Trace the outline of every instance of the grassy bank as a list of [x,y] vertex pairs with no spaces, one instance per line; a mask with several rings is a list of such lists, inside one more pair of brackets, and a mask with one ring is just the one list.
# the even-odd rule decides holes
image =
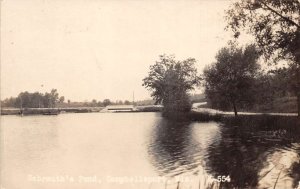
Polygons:
[[265,126],[279,127],[283,126],[287,127],[300,126],[300,124],[297,116],[290,116],[270,115],[266,114],[258,115],[239,115],[236,117],[232,115],[215,114],[211,114],[206,112],[190,112],[187,116],[189,120],[194,121],[206,122],[211,121],[221,122],[226,124],[229,125],[233,125],[247,127],[267,127]]
[[[272,102],[266,103],[261,104],[257,103],[252,107],[248,107],[247,109],[239,108],[238,109],[239,112],[253,112],[272,113],[297,113],[297,97],[293,96],[286,96],[288,97],[283,97],[274,99]],[[214,109],[214,108],[208,100],[207,103],[208,104],[204,104],[197,107],[199,108],[209,108]],[[231,109],[225,109],[222,111],[234,111]]]
[[274,112],[291,113],[296,113],[297,111],[297,97],[283,97],[281,98],[273,99],[275,100],[270,103],[266,104],[259,104],[254,107],[253,108],[254,111],[265,112]]

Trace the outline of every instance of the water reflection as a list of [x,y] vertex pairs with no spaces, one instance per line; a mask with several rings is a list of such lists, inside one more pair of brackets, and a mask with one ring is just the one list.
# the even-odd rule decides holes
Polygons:
[[206,161],[207,161],[207,165],[211,171],[215,176],[221,175],[230,176],[231,178],[231,185],[245,188],[256,184],[258,180],[258,171],[263,167],[264,159],[265,161],[264,153],[267,147],[266,145],[261,145],[254,140],[249,138],[245,135],[241,134],[238,127],[229,128],[225,127],[222,127],[222,132],[221,136],[222,138],[219,144],[214,144],[209,148],[209,152]]
[[192,133],[188,122],[182,122],[180,123],[163,120],[157,124],[153,130],[152,137],[148,147],[149,149],[149,153],[153,162],[159,171],[160,175],[170,175],[174,176],[184,172],[187,170],[192,170],[196,168],[198,163],[197,159],[197,154],[201,153],[201,149],[198,144],[192,136]]
[[205,174],[214,178],[218,176],[230,176],[232,181],[221,183],[220,188],[269,188],[293,188],[297,187],[300,177],[300,161],[299,152],[300,148],[299,137],[299,132],[288,127],[289,126],[275,127],[271,125],[245,127],[231,123],[222,124],[212,123],[200,123],[178,122],[162,120],[152,129],[151,138],[148,147],[148,152],[152,163],[156,168],[160,175],[172,177],[177,175],[188,174],[197,176],[201,179],[201,175]]
[[[266,188],[270,187],[275,188],[289,188],[296,187],[300,177],[294,177],[295,173],[292,173],[293,167],[299,166],[299,132],[290,128],[286,125],[282,126],[265,125],[262,127],[258,125],[250,127],[228,123],[224,125],[221,125],[221,141],[218,145],[214,144],[209,148],[209,154],[207,158],[207,164],[212,174],[217,175],[228,175],[232,178],[231,183],[224,184],[225,188],[237,187],[242,188]],[[298,170],[294,168],[294,172],[299,170]],[[297,145],[295,146],[292,142]]]
[[150,140],[148,146],[148,152],[152,163],[156,168],[160,176],[164,176],[170,178],[170,179],[179,176],[188,177],[190,180],[186,183],[182,183],[182,188],[199,188],[197,187],[205,188],[212,185],[213,180],[211,175],[207,173],[204,158],[208,152],[208,147],[213,143],[218,143],[220,136],[218,124],[214,122],[210,123],[201,123],[179,122],[165,120],[163,119],[155,125],[150,135]]

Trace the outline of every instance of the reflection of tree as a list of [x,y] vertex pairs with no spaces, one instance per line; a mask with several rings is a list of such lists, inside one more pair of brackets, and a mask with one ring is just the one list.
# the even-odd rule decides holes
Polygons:
[[[240,116],[240,118],[232,120],[229,119],[219,126],[217,134],[214,138],[213,133],[204,134],[208,129],[206,126],[200,129],[198,125],[193,127],[189,122],[175,122],[163,120],[154,127],[150,137],[152,137],[148,145],[148,149],[152,162],[162,176],[172,176],[187,172],[197,174],[200,166],[203,166],[207,172],[215,177],[229,175],[231,179],[231,183],[221,183],[221,188],[255,188],[264,184],[264,180],[268,180],[271,175],[275,175],[275,181],[277,177],[277,171],[280,166],[285,166],[276,186],[284,186],[286,178],[290,179],[296,187],[300,178],[300,163],[298,162],[300,155],[300,146],[298,146],[300,139],[300,129],[284,118],[268,117],[264,118],[250,117],[249,118]],[[296,152],[299,156],[293,159],[287,158],[294,162],[290,167],[290,163],[282,164],[284,155]],[[199,139],[209,141],[207,145],[202,146]],[[208,139],[201,138],[201,135],[195,134],[197,126],[197,132],[202,133],[204,138],[209,135]],[[290,170],[290,175],[285,175],[285,172]],[[276,153],[280,158],[276,160]],[[272,183],[271,179],[268,183]],[[201,165],[202,162],[206,163]]]
[[[287,129],[287,125],[273,127],[265,124],[262,128],[261,125],[256,125],[251,127],[245,126],[240,122],[241,126],[237,126],[236,124],[228,123],[222,126],[221,139],[220,143],[211,145],[208,151],[208,155],[206,159],[207,165],[214,176],[225,175],[230,175],[231,179],[231,183],[226,183],[226,187],[230,188],[235,187],[247,188],[256,187],[258,183],[265,175],[259,175],[260,171],[268,165],[267,159],[268,151],[273,151],[284,148],[290,148],[291,140],[287,139],[291,137],[295,141],[295,133],[293,133],[291,129]],[[295,166],[295,170],[299,170],[299,166]]]
[[156,167],[161,175],[173,176],[187,171],[187,170],[191,171],[197,168],[199,164],[199,160],[197,160],[197,156],[199,155],[200,149],[195,140],[193,139],[190,124],[187,122],[174,122],[166,120],[160,121],[153,130],[152,137],[148,147],[149,154],[155,167]]
[[[294,188],[299,187],[300,183],[299,185],[300,179],[300,161],[296,162],[295,161],[292,165],[290,171],[291,169],[289,176],[295,179],[293,181],[293,186]],[[299,155],[297,156],[300,157],[300,146],[299,146],[295,149],[297,151],[295,152]]]
[[266,150],[264,146],[257,146],[260,145],[253,141],[249,141],[246,136],[240,135],[240,134],[237,128],[223,128],[222,137],[221,142],[216,146],[213,145],[208,149],[207,166],[211,168],[215,176],[224,175],[229,175],[234,186],[245,187],[257,182],[258,178],[258,172],[262,167],[262,159],[261,155]]

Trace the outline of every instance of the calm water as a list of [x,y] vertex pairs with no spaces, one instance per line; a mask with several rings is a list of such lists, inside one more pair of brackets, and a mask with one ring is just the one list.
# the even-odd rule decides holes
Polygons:
[[[300,144],[297,138],[292,140],[287,137],[291,131],[280,128],[275,129],[265,128],[253,130],[243,130],[236,126],[227,126],[215,122],[203,123],[171,122],[162,118],[159,113],[90,113],[88,114],[63,114],[56,116],[5,116],[1,117],[1,182],[2,188],[9,189],[54,189],[58,188],[67,189],[82,188],[86,189],[95,188],[113,189],[172,188],[204,188],[214,183],[214,188],[230,188],[234,187],[245,188],[275,188],[292,188],[297,187],[300,179],[300,166],[299,162]],[[214,180],[219,176],[230,177],[230,182],[218,183]]]

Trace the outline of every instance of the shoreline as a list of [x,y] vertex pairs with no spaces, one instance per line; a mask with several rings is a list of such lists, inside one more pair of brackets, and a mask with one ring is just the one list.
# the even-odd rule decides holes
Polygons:
[[[194,108],[189,112],[183,116],[178,119],[174,118],[174,120],[198,121],[202,122],[213,121],[221,122],[225,120],[240,119],[248,118],[247,120],[251,119],[255,119],[264,117],[273,118],[297,119],[297,113],[272,113],[250,112],[238,112],[238,116],[236,118],[233,112],[225,112],[213,109],[203,108]],[[20,108],[1,108],[1,116],[8,115],[22,115],[26,116],[35,115],[55,115],[69,113],[130,113],[153,112],[162,112],[162,108],[158,108],[153,106],[137,106],[137,109],[133,111],[109,111],[111,112],[103,111],[106,107],[79,107],[57,108],[23,108],[23,115]],[[173,119],[172,116],[168,119]]]
[[[61,113],[107,113],[107,110],[104,112],[105,107],[70,107],[66,108],[22,108],[24,109],[16,108],[1,108],[0,116],[1,115],[51,115],[57,115]],[[159,112],[163,109],[162,108],[153,106],[136,106],[137,110],[131,111],[108,111],[109,112],[118,113],[126,113],[147,112]]]

